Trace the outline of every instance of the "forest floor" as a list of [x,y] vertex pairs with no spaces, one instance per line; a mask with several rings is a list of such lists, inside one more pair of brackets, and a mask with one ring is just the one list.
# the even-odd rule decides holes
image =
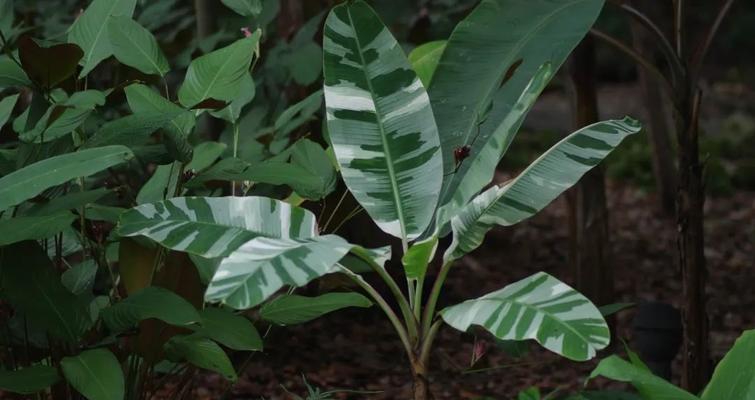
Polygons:
[[[265,340],[265,351],[254,356],[231,393],[234,399],[295,399],[282,388],[306,398],[302,376],[313,386],[326,391],[337,389],[379,391],[375,394],[335,394],[335,399],[409,399],[411,386],[406,359],[395,334],[378,308],[373,307],[369,312],[345,310],[300,326],[272,329]],[[573,363],[532,345],[528,354],[517,359],[496,346],[489,336],[465,334],[444,326],[431,359],[431,383],[436,399],[513,399],[520,390],[536,385],[544,394],[556,389],[563,393],[578,390],[597,362]],[[706,254],[709,272],[708,290],[712,353],[716,361],[728,350],[742,330],[755,327],[755,292],[751,289],[755,278],[752,255],[755,251],[755,192],[737,192],[731,198],[709,198],[706,204]],[[624,185],[610,184],[608,194],[610,216],[611,252],[616,278],[616,302],[662,301],[679,307],[681,287],[675,263],[675,228],[673,220],[657,211],[654,196]],[[441,306],[448,305],[498,289],[506,284],[543,270],[567,282],[572,281],[568,260],[569,247],[566,202],[562,197],[536,217],[512,228],[495,228],[482,247],[458,263],[449,276]],[[225,384],[215,375],[202,375],[197,383],[193,399],[217,399]],[[630,309],[617,314],[617,336],[631,343],[631,322],[634,311]],[[487,352],[475,365],[469,366],[475,341],[486,344]],[[618,339],[612,348],[599,354],[598,359],[621,349]],[[606,384],[599,381],[592,388]]]

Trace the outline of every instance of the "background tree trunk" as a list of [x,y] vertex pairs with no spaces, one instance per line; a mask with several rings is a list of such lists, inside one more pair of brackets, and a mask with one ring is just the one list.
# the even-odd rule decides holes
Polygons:
[[[220,3],[216,0],[194,0],[195,13],[196,17],[197,39],[199,41],[211,35],[217,31],[217,5]],[[203,113],[199,118],[197,122],[197,132],[199,136],[207,138],[216,142],[220,137],[224,128],[224,124],[220,121],[210,116],[209,113]]]
[[[674,212],[676,192],[676,172],[672,147],[667,104],[661,89],[661,84],[651,77],[643,67],[637,65],[638,81],[648,118],[644,123],[643,129],[647,135],[651,150],[652,164],[656,187],[660,204],[660,208],[666,215],[671,216]],[[654,37],[638,22],[633,18],[629,18],[635,50],[649,60],[654,61],[658,59],[658,46]],[[653,20],[660,21],[661,11],[656,3],[649,5],[644,2],[635,1],[633,6],[644,12]]]
[[[574,189],[571,196],[572,250],[571,258],[574,271],[575,287],[599,306],[611,302],[613,297],[613,270],[609,260],[610,245],[608,227],[608,212],[606,203],[604,170],[599,166],[586,173]],[[575,127],[580,128],[598,121],[597,88],[595,77],[595,51],[594,39],[588,35],[575,50],[572,56],[571,73],[574,88],[575,112]]]

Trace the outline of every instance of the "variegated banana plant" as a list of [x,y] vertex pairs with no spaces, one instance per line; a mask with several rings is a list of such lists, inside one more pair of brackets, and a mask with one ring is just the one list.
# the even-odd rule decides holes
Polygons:
[[[609,329],[599,310],[584,296],[552,276],[541,272],[488,294],[439,311],[435,308],[446,278],[455,261],[480,246],[486,233],[496,225],[509,226],[535,215],[606,157],[625,137],[639,131],[639,124],[630,118],[600,122],[574,132],[558,142],[509,183],[492,183],[495,169],[534,102],[598,16],[604,0],[484,0],[456,28],[448,40],[419,47],[409,59],[375,12],[364,1],[356,0],[335,7],[328,16],[323,32],[325,110],[330,141],[346,187],[381,230],[401,240],[406,288],[405,292],[385,268],[391,248],[367,249],[321,230],[312,212],[281,201],[259,197],[181,197],[139,206],[121,216],[119,235],[147,237],[172,250],[187,252],[210,280],[204,299],[242,310],[257,306],[284,287],[300,287],[325,274],[342,273],[354,280],[386,314],[400,338],[413,370],[416,400],[430,398],[427,366],[434,339],[443,322],[463,332],[475,324],[503,340],[535,340],[547,349],[573,360],[588,360],[609,343]],[[359,274],[365,271],[353,267],[356,258],[386,282],[399,307],[397,311]],[[440,239],[451,234],[453,240],[440,258],[441,268],[428,295],[423,296],[428,265],[434,260]],[[283,305],[269,312],[286,313]]]

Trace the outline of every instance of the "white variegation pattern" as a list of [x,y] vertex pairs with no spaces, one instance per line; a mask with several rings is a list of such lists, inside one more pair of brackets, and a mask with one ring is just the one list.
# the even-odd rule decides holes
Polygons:
[[306,239],[272,239],[260,237],[249,241],[222,260],[205,293],[205,300],[209,302],[220,302],[237,309],[244,309],[256,306],[286,285],[295,286],[302,286],[321,276],[342,270],[337,262],[348,253],[352,246],[340,237],[333,235],[327,235]]
[[335,7],[331,12],[324,27],[324,90],[328,128],[334,151],[345,182],[355,197],[381,229],[394,236],[407,240],[417,237],[431,222],[442,182],[442,160],[437,129],[427,93],[396,40],[370,7],[363,0]]
[[226,256],[248,241],[260,237],[278,239],[308,239],[317,235],[317,223],[314,215],[309,211],[278,200],[262,197],[179,197],[164,201],[141,205],[126,212],[121,216],[118,233],[122,236],[145,236],[171,249],[186,252],[207,258]]
[[638,122],[629,118],[621,120],[612,120],[596,123],[571,134],[555,145],[535,161],[516,178],[506,184],[492,187],[476,197],[456,214],[451,221],[453,233],[453,242],[444,255],[446,261],[456,259],[478,247],[482,242],[486,233],[495,225],[510,226],[530,217],[541,210],[562,193],[579,181],[582,176],[604,158],[626,137],[639,131],[641,127]]
[[573,360],[584,361],[593,358],[598,350],[605,348],[610,343],[610,335],[608,327],[600,312],[589,300],[569,286],[546,273],[541,272],[476,299],[469,300],[441,311],[441,316],[446,323],[461,331],[466,331],[472,325],[482,326],[500,340],[522,340],[533,339],[549,350]]

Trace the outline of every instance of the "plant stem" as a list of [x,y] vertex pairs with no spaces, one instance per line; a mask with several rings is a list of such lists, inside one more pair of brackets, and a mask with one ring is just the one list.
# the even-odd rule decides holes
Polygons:
[[325,232],[329,226],[332,220],[339,209],[346,196],[348,192],[348,189],[345,189],[335,207],[328,217],[322,229],[323,232]]
[[356,247],[351,252],[363,260],[385,281],[395,298],[400,308],[406,324],[410,338],[415,342],[418,337],[418,331],[417,322],[405,297],[393,278],[391,277],[383,267],[374,262],[374,261],[364,249]]
[[430,332],[433,319],[438,298],[444,282],[452,265],[454,260],[452,259],[444,262],[431,290],[424,312],[422,322],[422,337],[427,338]]
[[420,353],[420,362],[424,365],[428,365],[430,355],[435,338],[442,324],[442,320],[438,318],[431,326],[423,338],[422,345]]
[[407,334],[407,331],[396,314],[381,295],[359,275],[352,272],[344,267],[342,272],[344,272],[348,276],[372,297],[378,305],[384,312],[394,327],[403,345],[407,355],[412,360],[414,359],[413,346]]
[[[233,126],[233,157],[236,158],[238,154],[239,127],[237,122],[234,121]],[[231,184],[232,196],[236,196],[236,181],[234,180]]]

